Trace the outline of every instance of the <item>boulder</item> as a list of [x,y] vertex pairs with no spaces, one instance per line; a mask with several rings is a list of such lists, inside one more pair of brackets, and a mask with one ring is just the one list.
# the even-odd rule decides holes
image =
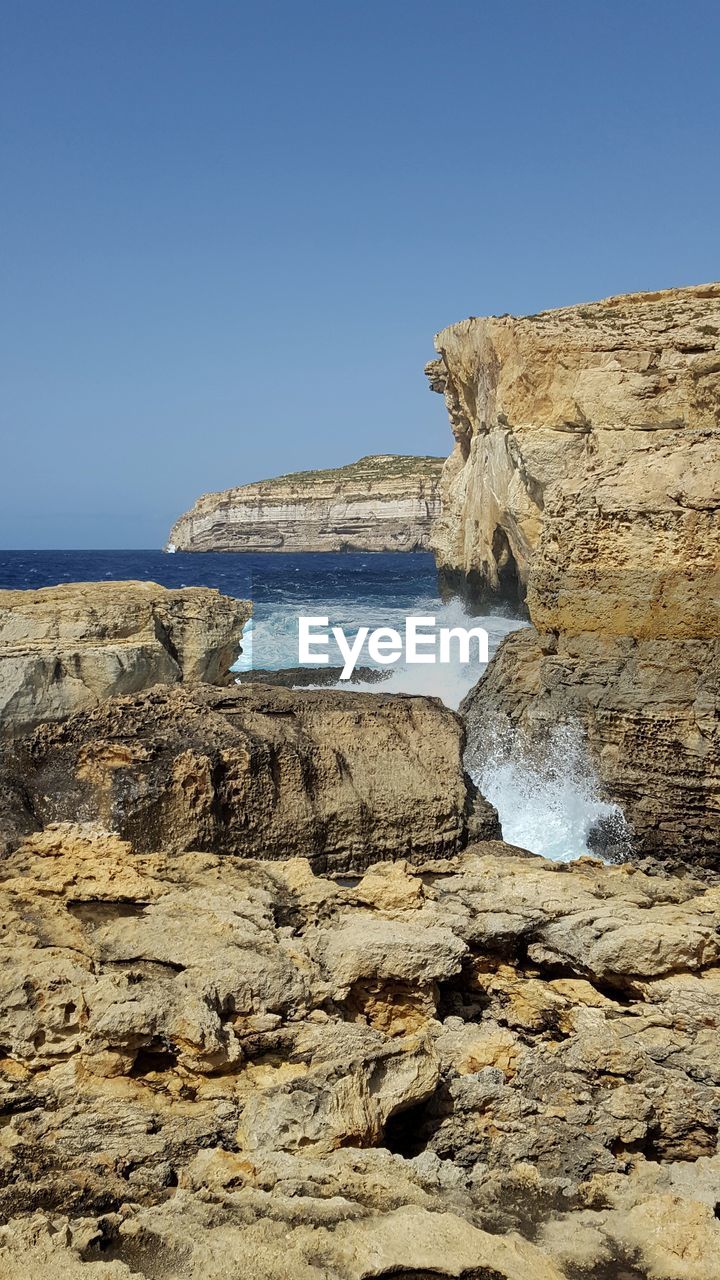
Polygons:
[[45,589],[0,591],[0,734],[21,734],[41,722],[60,720],[76,711],[92,707],[115,694],[132,693],[157,684],[203,681],[221,685],[231,683],[230,667],[239,655],[243,626],[253,611],[249,602],[229,598],[210,588],[167,589],[149,582],[71,583]]
[[252,684],[223,690],[202,684],[180,685],[112,699],[57,724],[42,724],[23,742],[17,742],[7,771],[22,790],[38,826],[61,820],[98,820],[142,850],[161,848],[173,852],[196,849],[273,859],[304,855],[318,868],[350,869],[384,857],[425,858],[457,851],[472,837],[499,835],[497,814],[478,794],[462,770],[464,734],[460,719],[435,699],[327,691],[295,691]]

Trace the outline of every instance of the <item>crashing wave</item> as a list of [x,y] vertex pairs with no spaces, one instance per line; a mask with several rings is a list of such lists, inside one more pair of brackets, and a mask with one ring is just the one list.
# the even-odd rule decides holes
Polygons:
[[554,860],[568,861],[589,853],[609,861],[622,861],[630,854],[630,832],[620,808],[602,797],[601,785],[589,759],[582,730],[578,724],[562,724],[555,727],[541,746],[518,733],[498,732],[479,744],[471,744],[465,757],[468,771],[481,792],[498,809],[504,840]]

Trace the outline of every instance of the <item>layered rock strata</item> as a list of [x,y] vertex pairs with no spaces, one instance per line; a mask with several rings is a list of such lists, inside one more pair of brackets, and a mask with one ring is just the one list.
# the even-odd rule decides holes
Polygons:
[[541,746],[557,721],[579,722],[587,734],[596,766],[610,796],[622,805],[634,829],[637,850],[720,864],[720,749],[718,735],[720,601],[720,284],[650,294],[637,294],[523,318],[472,319],[443,331],[435,339],[441,358],[428,367],[433,388],[444,391],[457,444],[443,475],[443,513],[433,535],[438,564],[450,579],[472,590],[525,602],[535,629],[509,636],[466,708],[477,750],[487,753],[508,727],[521,733],[530,748]]
[[439,1280],[621,1280],[715,1280],[720,1252],[718,1126],[720,1122],[720,899],[716,886],[589,863],[551,864],[490,841],[444,862],[379,864],[343,884],[314,875],[305,859],[263,863],[207,853],[143,854],[93,828],[57,827],[30,838],[0,866],[3,941],[0,1082],[4,1123],[0,1157],[0,1277],[4,1280],[246,1279],[250,1258],[253,1280]]
[[167,548],[179,551],[303,551],[310,552],[365,551],[410,551],[428,548],[431,525],[440,513],[440,475],[443,463],[441,458],[388,455],[368,456],[349,466],[326,470],[301,472],[202,496],[171,528]]
[[[469,586],[524,597],[536,551],[547,522],[547,500],[566,494],[565,510],[581,492],[586,495],[597,540],[608,553],[618,541],[625,543],[625,557],[605,569],[626,571],[612,593],[624,595],[630,578],[644,574],[643,595],[656,588],[661,574],[681,573],[700,549],[713,512],[707,466],[720,420],[720,283],[656,293],[626,295],[527,317],[472,318],[439,331],[434,342],[440,356],[426,368],[432,389],[444,394],[456,446],[443,471],[441,516],[434,526],[432,542],[439,568]],[[593,505],[591,498],[597,479],[603,482]]]
[[230,667],[240,653],[243,626],[251,614],[251,603],[229,598],[210,588],[167,589],[150,582],[109,582],[105,583],[77,583],[36,590],[0,591],[0,733],[21,733],[44,721],[57,721],[81,709],[93,707],[111,695],[135,692],[156,684],[204,681],[221,685],[231,683]]
[[458,851],[470,837],[500,835],[496,811],[477,794],[463,771],[464,732],[460,718],[433,699],[326,691],[300,691],[250,684],[225,690],[202,685],[155,688],[138,695],[113,698],[58,725],[42,725],[7,759],[4,794],[16,799],[0,811],[0,831],[5,817],[5,848],[33,826],[59,820],[98,819],[142,850],[199,850],[275,859],[303,853],[318,867],[351,868],[378,857],[428,857]]

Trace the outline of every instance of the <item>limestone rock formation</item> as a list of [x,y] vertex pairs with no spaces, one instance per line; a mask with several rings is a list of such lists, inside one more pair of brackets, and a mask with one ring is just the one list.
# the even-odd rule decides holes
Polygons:
[[[472,773],[491,755],[497,765],[511,759],[521,769],[529,763],[541,771],[559,725],[582,726],[586,748],[609,797],[621,808],[629,827],[632,856],[650,855],[675,864],[720,867],[720,641],[636,641],[631,637],[539,635],[530,627],[507,636],[484,677],[461,705],[470,745],[466,762]],[[598,851],[611,853],[616,832],[612,823],[596,844]]]
[[410,551],[428,548],[431,524],[439,516],[442,458],[380,455],[364,457],[354,464],[334,469],[300,472],[203,496],[174,524],[166,547],[180,551],[304,551],[308,552],[367,551]]
[[720,864],[720,750],[718,720],[720,609],[720,283],[659,293],[630,295],[524,318],[469,319],[436,335],[440,358],[428,367],[433,388],[444,391],[457,444],[443,476],[443,515],[435,527],[434,543],[439,565],[450,580],[526,603],[535,629],[506,639],[486,677],[466,704],[472,736],[481,752],[509,726],[537,746],[559,720],[580,722],[609,795],[622,805],[635,831],[636,847],[641,851]]
[[[656,293],[633,294],[523,317],[471,318],[440,331],[434,341],[440,357],[426,366],[432,389],[444,393],[456,446],[444,469],[442,515],[433,528],[432,543],[440,569],[483,588],[524,596],[535,552],[546,523],[548,497],[569,507],[583,493],[597,538],[608,555],[618,538],[625,543],[625,557],[606,562],[606,586],[614,569],[625,575],[616,587],[623,595],[629,578],[644,570],[651,588],[699,550],[715,509],[708,463],[715,461],[720,410],[720,283]],[[642,554],[646,537],[653,541],[653,554]],[[700,572],[710,564],[707,555],[700,560]]]
[[155,684],[202,681],[223,685],[232,681],[229,669],[240,651],[243,625],[251,615],[251,603],[226,597],[209,588],[167,589],[149,582],[72,583],[44,589],[0,591],[0,733],[21,733],[43,721],[57,721],[80,709],[93,707],[111,695],[135,692]]
[[433,699],[328,691],[295,691],[252,684],[221,690],[205,684],[169,688],[160,686],[137,695],[114,698],[57,724],[42,724],[25,742],[17,742],[6,764],[6,782],[14,782],[14,802],[6,801],[5,847],[32,826],[59,820],[99,820],[143,850],[205,850],[272,859],[303,853],[318,866],[354,867],[378,857],[441,855],[461,849],[470,837],[499,835],[496,811],[475,792],[462,770],[464,732],[460,718]]
[[592,863],[552,864],[492,841],[429,864],[381,863],[340,882],[314,875],[306,859],[264,863],[207,853],[139,853],[95,827],[59,826],[30,837],[0,865],[0,911],[3,918],[0,1085],[4,1123],[0,1148],[0,1277],[4,1280],[246,1279],[251,1258],[253,1280],[439,1280],[600,1280],[715,1280],[720,1249],[720,1155],[720,898],[717,886]]

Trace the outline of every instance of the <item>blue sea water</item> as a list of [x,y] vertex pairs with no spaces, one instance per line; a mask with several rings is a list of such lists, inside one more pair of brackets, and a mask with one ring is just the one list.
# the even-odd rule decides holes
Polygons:
[[248,598],[252,582],[253,563],[261,557],[212,554],[166,554],[159,550],[14,550],[0,552],[0,588],[37,588],[78,581],[127,580],[144,580],[157,582],[166,587],[199,586],[213,586],[239,598]]
[[[0,551],[0,588],[36,588],[77,581],[147,580],[169,587],[208,586],[253,602],[253,622],[246,632],[237,670],[298,667],[298,616],[328,616],[330,626],[341,626],[349,637],[361,626],[403,629],[407,615],[435,616],[438,625],[469,625],[461,602],[443,603],[439,596],[434,559],[429,553],[275,553],[253,554],[219,553],[166,553],[156,550]],[[399,663],[385,686],[389,690],[435,693],[454,706],[485,669],[476,663],[463,669],[423,666],[408,668]],[[520,624],[518,620],[495,614],[474,621],[488,630],[491,654],[507,632]],[[329,666],[343,665],[340,653],[332,641],[328,647]],[[358,665],[376,666],[364,650]]]
[[[235,669],[280,669],[298,666],[298,615],[325,616],[351,638],[360,626],[403,628],[408,615],[435,617],[438,626],[481,625],[488,631],[490,657],[504,636],[523,624],[516,618],[493,612],[470,621],[461,601],[440,599],[433,557],[428,553],[258,554],[212,553],[164,553],[158,550],[0,551],[0,588],[37,588],[75,581],[147,580],[169,587],[209,586],[233,597],[253,600],[253,620],[243,636],[243,650]],[[587,833],[596,818],[622,816],[601,798],[595,776],[587,764],[582,743],[570,725],[549,742],[546,760],[526,759],[521,750],[509,756],[470,745],[469,768],[479,787],[498,809],[506,841],[563,861],[587,852]],[[342,688],[433,695],[455,708],[485,670],[477,661],[465,666],[409,665],[400,660],[382,683],[343,684]],[[340,653],[329,645],[329,665],[342,665]],[[374,666],[364,651],[359,661],[364,666]]]
[[349,606],[367,601],[378,607],[394,602],[411,610],[418,598],[439,603],[433,557],[428,553],[321,554],[317,553],[182,553],[168,554],[158,550],[22,550],[0,552],[0,589],[46,587],[65,582],[138,579],[156,582],[167,587],[210,586],[237,598],[254,598],[257,614],[276,606],[296,611],[310,602],[343,601]]

